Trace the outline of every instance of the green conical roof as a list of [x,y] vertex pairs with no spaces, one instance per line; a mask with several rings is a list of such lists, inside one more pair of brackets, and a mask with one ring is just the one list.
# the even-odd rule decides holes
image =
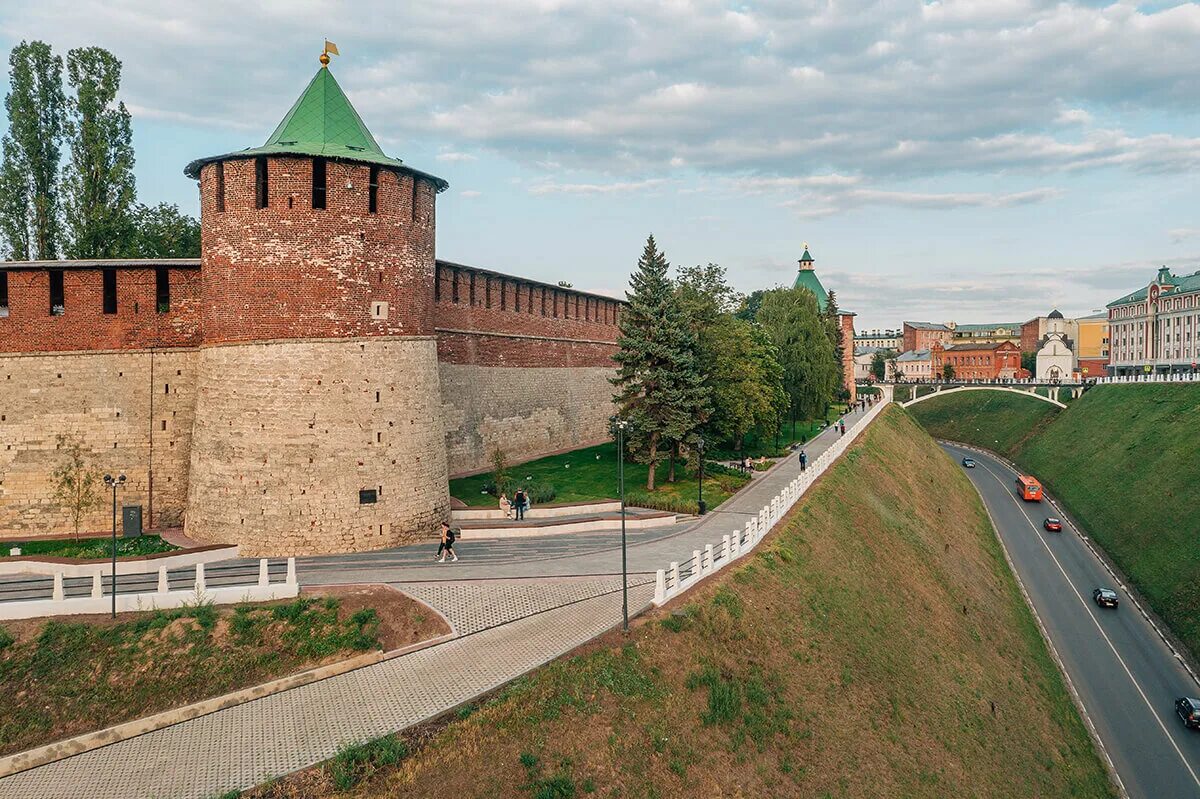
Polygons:
[[828,295],[815,273],[812,269],[801,269],[798,273],[792,288],[804,288],[809,290],[815,295],[820,311],[825,312],[827,305]]
[[801,263],[812,263],[814,259],[811,256],[806,245],[804,251],[804,252],[800,260]]
[[382,150],[327,67],[322,66],[263,146],[228,154],[195,160],[186,166],[184,174],[197,179],[202,165],[213,161],[267,155],[294,155],[317,156],[376,164],[417,174],[434,181],[440,191],[448,187],[446,180],[409,168],[399,159],[389,157]]

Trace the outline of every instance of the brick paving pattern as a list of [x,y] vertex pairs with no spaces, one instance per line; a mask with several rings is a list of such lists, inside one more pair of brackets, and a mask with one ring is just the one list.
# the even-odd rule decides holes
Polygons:
[[[0,799],[63,799],[71,796],[92,799],[205,799],[234,788],[245,788],[331,757],[344,744],[375,738],[420,722],[498,686],[582,644],[620,622],[621,595],[616,591],[517,620],[422,651],[222,711],[0,780]],[[631,611],[647,608],[652,594],[652,584],[631,587]],[[512,597],[512,586],[497,586],[497,595]]]

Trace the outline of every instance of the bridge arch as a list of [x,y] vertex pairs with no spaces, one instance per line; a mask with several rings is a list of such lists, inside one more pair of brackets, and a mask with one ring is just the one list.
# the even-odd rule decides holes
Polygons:
[[1063,409],[1067,406],[1057,399],[1045,396],[1037,393],[1031,389],[1024,389],[1001,385],[965,385],[935,390],[931,392],[902,403],[902,407],[907,407],[934,397],[965,391],[978,391],[983,390],[1008,392],[1034,398]]

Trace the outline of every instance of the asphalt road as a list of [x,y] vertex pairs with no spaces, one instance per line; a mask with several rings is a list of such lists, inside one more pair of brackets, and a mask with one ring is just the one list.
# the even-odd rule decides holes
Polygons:
[[[942,446],[958,462],[969,454],[979,465],[964,471],[978,489],[1031,600],[1129,796],[1135,799],[1200,798],[1200,732],[1185,729],[1173,708],[1176,697],[1200,695],[1199,687],[1081,538],[1080,533],[1064,521],[1063,533],[1046,533],[1041,524],[1046,517],[1058,515],[1050,502],[1024,502],[1015,491],[1016,473],[1001,462],[982,453],[950,445]],[[1119,609],[1100,609],[1092,600],[1092,590],[1098,587],[1115,589],[1122,599]]]

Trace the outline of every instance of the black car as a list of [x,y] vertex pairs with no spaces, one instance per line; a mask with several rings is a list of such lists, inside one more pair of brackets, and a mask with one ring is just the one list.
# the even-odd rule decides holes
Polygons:
[[1186,727],[1193,729],[1200,729],[1200,699],[1184,697],[1176,700],[1175,707],[1178,714]]
[[972,458],[968,457],[964,457],[961,462],[962,466],[966,468],[976,468],[976,461]]
[[1101,607],[1106,607],[1117,608],[1119,600],[1116,592],[1110,589],[1098,588],[1093,591],[1093,598],[1097,605]]

